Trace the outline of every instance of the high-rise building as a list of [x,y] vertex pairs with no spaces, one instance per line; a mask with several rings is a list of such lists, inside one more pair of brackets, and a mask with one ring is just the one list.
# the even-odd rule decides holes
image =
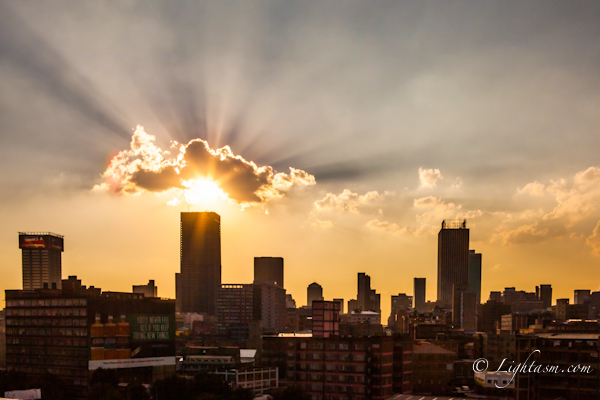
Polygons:
[[574,304],[584,304],[587,300],[589,303],[591,292],[590,290],[575,290],[574,293]]
[[536,285],[536,292],[538,300],[544,301],[543,302],[543,307],[546,308],[551,307],[552,303],[552,288],[550,284],[543,284],[538,287]]
[[375,312],[380,313],[380,294],[376,293],[375,289],[371,289],[371,283],[370,276],[363,273],[358,273],[357,304],[358,308],[362,311],[371,311]]
[[460,284],[453,284],[452,311],[452,322],[455,328],[459,328],[461,325],[462,296],[463,293],[467,292],[468,286],[465,282]]
[[419,312],[425,312],[426,294],[426,278],[414,278],[414,308]]
[[217,309],[217,294],[221,286],[221,253],[220,230],[220,216],[213,212],[181,212],[181,229],[180,233],[181,245],[180,251],[181,269],[176,275],[176,298],[178,311],[185,312],[205,313],[211,315],[216,315]]
[[30,290],[48,288],[61,289],[61,271],[62,267],[61,258],[61,254],[64,250],[64,236],[48,232],[19,232],[19,247],[22,251],[23,286],[23,290]]
[[468,291],[476,294],[476,300],[477,304],[481,304],[481,297],[482,257],[481,253],[476,253],[475,250],[469,250],[468,267]]
[[315,282],[314,282],[307,287],[307,305],[308,307],[312,307],[312,302],[316,300],[324,300],[323,295],[323,291],[321,286]]
[[254,283],[273,283],[282,288],[284,288],[284,263],[282,257],[254,257]]
[[469,240],[469,229],[466,228],[466,220],[444,220],[438,235],[438,267],[437,300],[447,306],[452,305],[453,284],[468,284]]
[[371,291],[370,280],[370,276],[363,273],[358,273],[358,286],[357,293],[358,308],[363,311],[368,309],[370,305],[369,304],[370,297]]
[[477,311],[476,294],[471,292],[463,292],[461,295],[460,327],[466,332],[475,332],[477,329]]

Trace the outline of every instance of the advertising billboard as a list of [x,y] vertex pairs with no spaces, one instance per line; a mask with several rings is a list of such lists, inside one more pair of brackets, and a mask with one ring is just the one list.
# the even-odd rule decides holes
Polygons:
[[176,327],[174,316],[174,314],[127,314],[127,321],[130,325],[131,329],[131,339],[133,342],[156,341],[165,341],[174,340]]
[[62,236],[48,233],[19,233],[19,248],[24,249],[50,249],[55,250],[64,251],[64,239]]

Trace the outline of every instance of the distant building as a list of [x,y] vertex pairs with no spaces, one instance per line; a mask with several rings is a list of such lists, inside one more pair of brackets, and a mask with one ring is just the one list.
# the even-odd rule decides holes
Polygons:
[[339,303],[339,313],[342,314],[344,313],[344,299],[338,298],[334,298],[333,301]]
[[254,257],[254,283],[272,283],[284,289],[284,261],[282,257]]
[[468,290],[468,283],[462,283],[460,284],[454,284],[453,286],[452,309],[452,325],[456,328],[460,328],[461,324],[462,297],[462,294]]
[[285,289],[282,288],[272,283],[257,283],[252,285],[258,292],[260,297],[259,304],[260,315],[258,317],[262,322],[263,332],[271,334],[282,332],[285,332],[287,316],[287,311],[285,295]]
[[482,261],[482,257],[481,253],[476,253],[475,250],[469,250],[468,273],[468,291],[476,294],[476,303],[479,304],[481,303],[481,297]]
[[205,313],[211,315],[216,315],[217,309],[217,293],[221,286],[221,251],[220,228],[220,216],[213,212],[181,212],[180,236],[181,244],[180,250],[181,266],[180,273],[176,273],[176,291],[177,307],[179,312],[185,312]]
[[158,290],[156,286],[155,285],[155,281],[150,279],[148,285],[133,285],[133,293],[138,293],[142,294],[146,297],[158,297]]
[[290,308],[295,309],[296,307],[296,303],[291,294],[286,294],[286,308]]
[[466,228],[466,220],[444,220],[438,235],[438,281],[437,300],[448,306],[452,305],[453,284],[468,284],[469,244],[469,229]]
[[460,326],[465,332],[469,332],[474,333],[477,329],[477,307],[476,294],[471,292],[463,292],[461,295],[461,306],[460,319],[461,323]]
[[380,313],[380,296],[375,290],[371,288],[371,283],[370,276],[363,273],[358,273],[358,279],[357,302],[358,309],[362,311],[371,311]]
[[426,296],[426,278],[414,278],[414,307],[417,311],[421,313],[425,312]]
[[574,304],[583,304],[587,301],[588,302],[590,301],[591,291],[589,290],[575,290],[574,293]]
[[307,287],[307,305],[308,307],[312,307],[312,302],[316,300],[323,300],[323,289],[318,283],[314,282]]
[[30,290],[48,288],[60,289],[62,280],[61,271],[62,267],[61,254],[64,250],[64,236],[48,232],[19,232],[19,247],[22,251],[23,290]]
[[543,301],[543,306],[544,308],[548,308],[552,306],[552,288],[550,284],[543,284],[538,287],[536,285],[536,292],[538,299],[539,300]]
[[388,327],[392,327],[398,322],[401,317],[406,315],[406,311],[412,309],[413,297],[408,295],[401,293],[396,296],[391,296],[391,311],[390,316],[388,319]]

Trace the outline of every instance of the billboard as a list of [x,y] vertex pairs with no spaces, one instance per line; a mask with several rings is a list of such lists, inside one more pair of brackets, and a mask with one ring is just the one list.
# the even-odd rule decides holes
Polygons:
[[165,341],[174,340],[176,327],[174,314],[127,314],[127,321],[130,325],[131,331],[131,339],[133,342],[148,341]]
[[35,234],[19,233],[19,248],[24,249],[51,249],[55,250],[64,251],[64,240],[62,236],[51,234]]

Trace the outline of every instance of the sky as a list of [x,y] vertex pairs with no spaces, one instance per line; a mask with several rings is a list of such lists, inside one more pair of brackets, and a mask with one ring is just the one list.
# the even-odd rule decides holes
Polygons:
[[155,279],[160,297],[175,298],[175,273],[179,271],[179,212],[213,210],[221,215],[223,283],[251,283],[254,257],[276,256],[285,258],[285,287],[300,306],[306,304],[306,287],[314,281],[323,286],[325,299],[356,298],[358,272],[366,272],[381,296],[383,320],[389,315],[391,294],[413,294],[413,277],[427,278],[427,300],[437,299],[437,235],[443,219],[464,218],[470,231],[470,248],[482,253],[482,299],[509,286],[532,292],[538,284],[552,284],[555,298],[572,298],[574,289],[600,290],[600,4],[591,2],[533,1],[442,2],[418,1],[170,1],[24,2],[0,0],[0,291],[23,288],[18,231],[49,231],[64,235],[63,276],[77,275],[85,284],[120,292]]

